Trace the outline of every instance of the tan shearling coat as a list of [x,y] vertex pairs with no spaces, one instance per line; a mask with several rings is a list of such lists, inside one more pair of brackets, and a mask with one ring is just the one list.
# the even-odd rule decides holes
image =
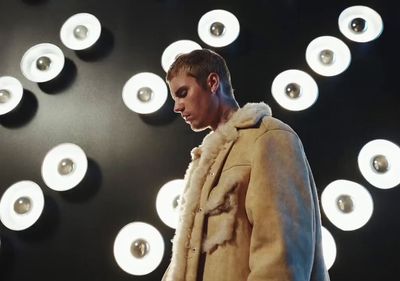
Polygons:
[[181,201],[181,215],[173,242],[172,260],[163,278],[166,281],[295,281],[328,281],[329,279],[323,260],[321,242],[321,226],[318,199],[314,181],[299,138],[291,128],[271,116],[270,108],[264,103],[248,104],[234,113],[228,122],[206,136],[201,145],[192,151],[192,161],[185,176],[186,186]]

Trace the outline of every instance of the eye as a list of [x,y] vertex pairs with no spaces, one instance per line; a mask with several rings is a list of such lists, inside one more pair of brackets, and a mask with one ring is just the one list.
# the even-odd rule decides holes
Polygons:
[[187,96],[187,91],[188,90],[184,89],[179,91],[178,92],[176,96],[180,98],[183,98]]

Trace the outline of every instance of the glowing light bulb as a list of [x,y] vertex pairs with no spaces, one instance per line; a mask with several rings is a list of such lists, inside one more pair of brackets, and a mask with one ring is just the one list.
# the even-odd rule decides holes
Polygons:
[[122,96],[124,104],[131,110],[137,113],[142,114],[148,114],[153,113],[158,110],[163,106],[167,99],[168,93],[168,89],[166,84],[164,80],[159,76],[153,73],[147,72],[143,72],[134,75],[126,82],[123,88],[122,92]]
[[174,210],[179,206],[180,200],[180,196],[178,196],[180,195],[176,196],[174,200],[172,201],[172,205]]
[[353,32],[358,33],[362,33],[366,31],[367,29],[367,21],[362,18],[354,18],[350,23],[350,28]]
[[1,197],[0,202],[0,220],[4,226],[11,230],[19,231],[30,227],[38,220],[43,210],[44,204],[44,197],[41,188],[35,183],[31,181],[19,181],[8,188]]
[[181,202],[181,195],[184,189],[185,183],[183,179],[176,179],[168,182],[163,185],[160,189],[157,195],[156,204],[157,213],[162,221],[167,225],[172,228],[176,228],[179,220],[179,209]]
[[37,58],[36,65],[37,69],[42,70],[40,71],[45,71],[49,70],[51,63],[51,61],[49,57],[44,56]]
[[168,46],[167,46],[163,52],[161,59],[161,64],[165,72],[167,72],[169,68],[172,64],[180,55],[188,53],[194,50],[202,49],[202,47],[197,43],[193,41],[189,40],[179,40],[172,43]]
[[131,252],[134,257],[138,258],[142,258],[147,255],[150,249],[150,247],[147,241],[142,239],[138,239],[134,241],[133,241],[131,245]]
[[362,174],[368,182],[378,188],[387,189],[392,188],[400,184],[400,147],[394,143],[390,141],[382,139],[375,139],[364,145],[358,156],[358,165]]
[[82,25],[79,25],[75,27],[73,31],[74,36],[76,39],[83,40],[87,38],[88,32],[88,28],[86,26]]
[[325,65],[331,65],[334,61],[334,53],[333,51],[328,49],[325,49],[321,51],[319,55],[319,58],[322,64],[323,63]]
[[11,96],[11,94],[8,90],[2,89],[0,91],[0,103],[6,103],[10,100]]
[[228,11],[224,10],[220,10],[216,9],[208,12],[201,17],[198,23],[198,34],[201,40],[207,44],[214,47],[223,47],[228,45],[235,41],[239,35],[240,31],[240,25],[239,21],[235,15]]
[[212,35],[217,37],[222,36],[225,31],[225,25],[219,22],[215,22],[211,24],[210,28],[210,32]]
[[351,213],[354,209],[354,204],[352,199],[351,196],[343,194],[337,198],[337,205],[340,211],[346,214]]
[[383,155],[376,155],[372,160],[372,165],[376,172],[380,173],[384,173],[388,171],[389,167],[389,164],[387,158]]
[[331,36],[321,36],[312,40],[307,47],[306,52],[306,60],[311,69],[312,69],[317,73],[324,76],[333,76],[337,75],[341,73],[347,69],[351,61],[351,54],[350,50],[346,44],[341,40],[335,37]]
[[298,70],[294,69],[290,69],[282,72],[276,76],[272,84],[271,89],[272,94],[274,98],[278,103],[282,107],[289,110],[297,111],[306,109],[313,105],[317,99],[318,95],[318,87],[314,79],[308,74],[303,71]]
[[75,165],[73,161],[70,159],[66,158],[62,160],[61,160],[58,166],[58,170],[59,174],[63,175],[67,175],[72,173],[75,167]]
[[332,235],[326,228],[322,226],[321,228],[322,234],[322,241],[323,253],[325,264],[327,269],[330,269],[334,263],[336,258],[337,253],[337,249],[335,241]]
[[164,251],[164,239],[158,230],[149,224],[141,222],[132,222],[123,227],[116,236],[113,249],[114,257],[118,265],[126,272],[133,275],[145,275],[155,270],[162,260]]
[[286,95],[292,99],[295,99],[299,97],[300,96],[301,88],[299,84],[295,83],[291,83],[286,86],[285,91]]
[[65,62],[65,58],[63,53],[61,49],[55,45],[48,43],[42,43],[33,46],[26,51],[23,56],[21,60],[20,65],[22,73],[28,80],[39,83],[46,82],[54,78],[61,73],[64,67]]
[[346,36],[347,38],[356,42],[368,42],[375,39],[379,37],[383,31],[383,22],[381,16],[374,10],[366,6],[355,6],[349,7],[342,11],[340,15],[338,20],[339,28],[342,34]]
[[321,195],[321,202],[322,208],[329,220],[337,227],[346,231],[351,231],[360,228],[366,224],[372,216],[373,210],[373,200],[371,195],[367,189],[358,183],[341,179],[332,182],[325,188]]
[[142,87],[137,91],[137,95],[138,99],[142,102],[149,102],[151,100],[153,93],[152,89],[148,87]]
[[88,160],[85,153],[82,148],[75,144],[71,143],[63,143],[54,147],[49,151],[47,153],[43,160],[41,169],[42,177],[47,186],[52,189],[58,191],[63,191],[71,189],[77,186],[85,177],[88,167]]
[[0,76],[0,116],[9,112],[15,109],[18,105],[22,99],[23,93],[23,89],[22,85],[19,80],[13,77],[9,76]]
[[18,214],[22,215],[27,213],[31,210],[32,204],[30,198],[26,197],[22,196],[24,197],[19,197],[14,203],[14,211]]
[[60,32],[60,38],[63,44],[68,48],[75,50],[83,50],[90,47],[97,42],[100,37],[102,29],[100,21],[93,15],[88,13],[79,13],[73,15],[66,20],[62,26]]

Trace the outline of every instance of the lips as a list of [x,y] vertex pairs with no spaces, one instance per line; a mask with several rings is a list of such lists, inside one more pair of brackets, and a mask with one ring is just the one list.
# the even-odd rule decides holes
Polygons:
[[185,114],[187,115],[182,115],[182,117],[185,121],[186,122],[190,122],[191,118],[190,114]]

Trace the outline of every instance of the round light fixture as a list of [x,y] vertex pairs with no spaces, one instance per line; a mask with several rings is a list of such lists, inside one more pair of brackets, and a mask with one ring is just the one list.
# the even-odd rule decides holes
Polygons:
[[306,72],[294,69],[284,71],[277,75],[272,84],[271,89],[272,95],[279,105],[286,109],[294,111],[298,111],[306,109],[310,107],[314,104],[318,97],[318,87],[314,79],[308,74]]
[[13,110],[20,102],[22,98],[23,94],[23,87],[19,80],[13,77],[9,76],[2,76],[0,79],[0,115],[5,114]]
[[358,165],[362,174],[369,183],[378,188],[385,189],[392,188],[400,184],[400,147],[388,140],[378,139],[369,142],[362,148],[358,156]]
[[168,182],[163,185],[160,189],[157,195],[156,202],[156,206],[157,212],[161,220],[167,225],[172,228],[176,228],[178,223],[179,215],[179,205],[180,197],[183,192],[184,188],[184,180],[180,179],[176,179]]
[[240,32],[240,25],[238,19],[232,13],[225,10],[212,10],[203,15],[200,19],[198,25],[198,34],[201,40],[208,45],[215,47],[223,47],[228,45],[232,43],[238,36]]
[[60,31],[60,37],[63,44],[68,48],[74,50],[82,50],[91,47],[99,38],[101,34],[101,25],[98,19],[94,15],[87,13],[79,13],[72,16],[65,21]]
[[167,72],[172,64],[179,55],[189,53],[194,50],[198,50],[203,48],[199,45],[199,44],[193,41],[189,40],[180,40],[172,43],[165,49],[162,55],[161,62],[161,64],[165,72]]
[[142,114],[147,114],[152,113],[156,111],[162,107],[167,100],[168,92],[167,86],[163,79],[157,75],[153,73],[146,72],[142,72],[135,75],[130,78],[125,84],[123,88],[122,95],[123,100],[126,106],[131,110],[137,113]]
[[64,66],[65,60],[63,53],[61,49],[55,45],[48,43],[43,43],[34,46],[27,50],[23,56],[20,64],[21,70],[24,76],[29,80],[35,82],[45,82],[50,80],[56,77],[62,70]]
[[151,225],[141,222],[134,222],[128,224],[121,229],[116,237],[113,250],[115,259],[118,265],[126,272],[133,275],[145,275],[151,272],[158,267],[163,257],[164,251],[164,243],[163,238],[158,230]]
[[44,196],[40,187],[35,183],[31,181],[20,181],[9,187],[4,193],[0,201],[0,220],[5,226],[11,230],[19,231],[30,227],[36,222],[42,213],[44,206]]
[[354,6],[344,9],[339,17],[338,22],[339,28],[343,35],[349,39],[356,42],[368,42],[373,40],[380,36],[383,30],[383,22],[381,16],[374,10],[368,7],[364,6]]
[[87,171],[88,165],[88,161],[84,151],[77,145],[70,143],[64,143],[52,148],[46,155],[43,161],[41,170],[43,179],[47,186],[52,189],[58,191],[65,191],[73,188],[81,182]]
[[326,228],[322,226],[321,230],[322,232],[322,243],[323,253],[325,264],[327,269],[330,269],[334,263],[336,258],[337,253],[337,249],[335,241],[332,235]]
[[341,73],[347,69],[351,61],[351,54],[349,49],[345,43],[339,39],[335,37],[329,36],[322,36],[317,38],[316,38],[310,42],[306,50],[306,60],[311,69],[317,73],[324,76],[332,76],[337,75]]
[[365,225],[373,214],[373,200],[368,190],[358,183],[346,180],[336,180],[327,186],[322,193],[321,200],[322,207],[327,217],[334,225],[343,230],[348,231],[357,229]]

